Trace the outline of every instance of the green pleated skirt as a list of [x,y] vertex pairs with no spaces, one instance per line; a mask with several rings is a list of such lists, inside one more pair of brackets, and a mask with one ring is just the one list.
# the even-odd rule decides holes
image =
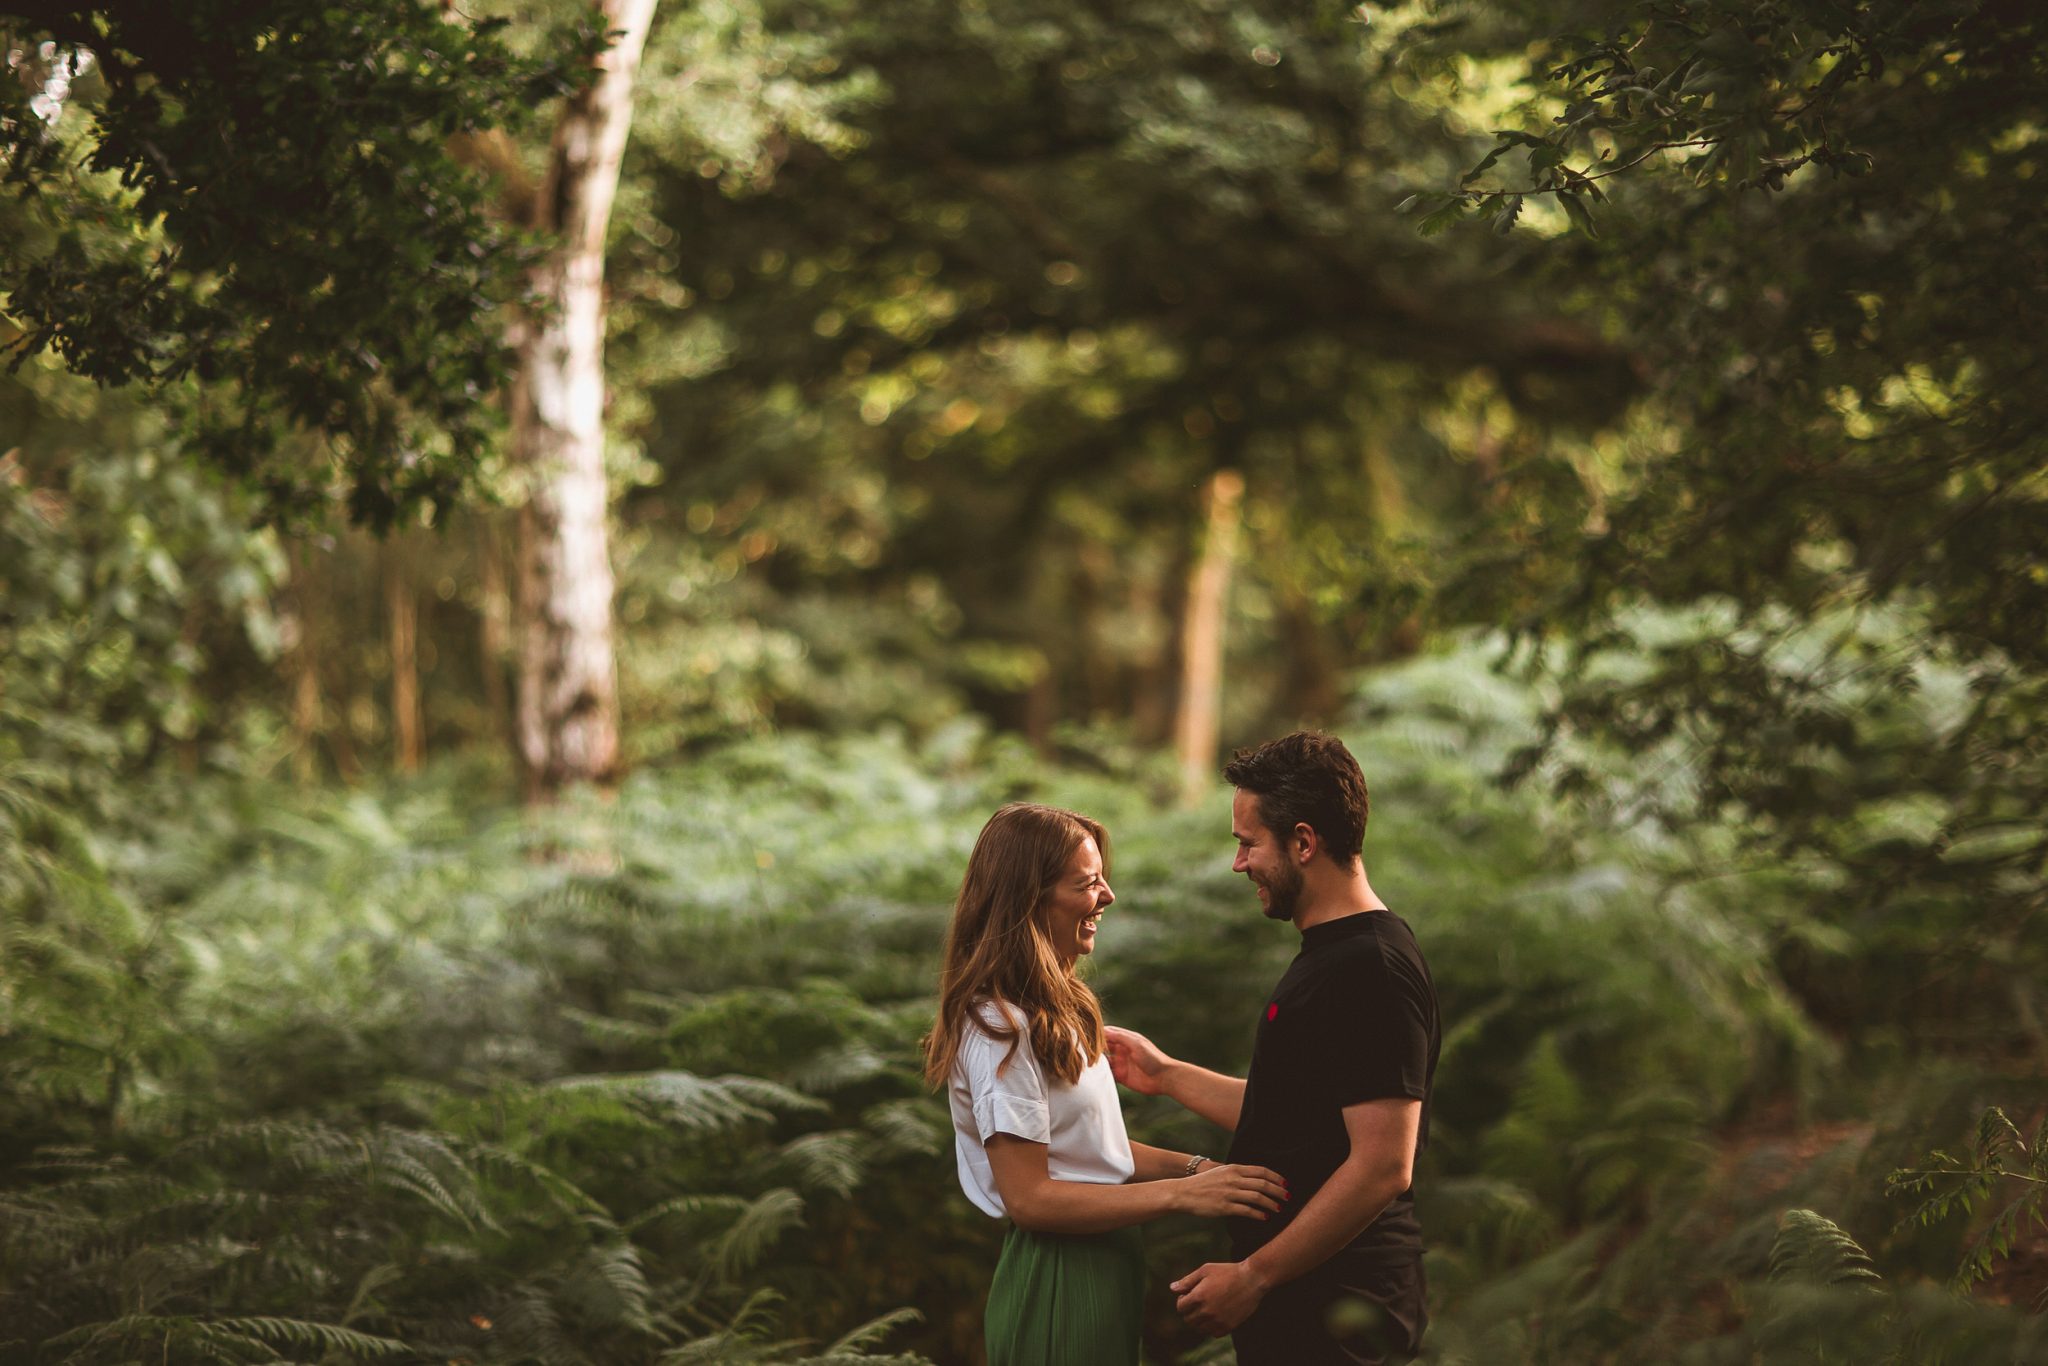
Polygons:
[[1135,1228],[1094,1235],[1065,1235],[1028,1232],[1012,1225],[1006,1237],[991,1289],[985,1319],[985,1337],[989,1366],[1138,1366],[1145,1273],[1141,1236]]

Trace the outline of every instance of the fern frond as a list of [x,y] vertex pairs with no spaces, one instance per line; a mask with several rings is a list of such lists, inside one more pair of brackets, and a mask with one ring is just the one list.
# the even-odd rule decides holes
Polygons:
[[1773,1282],[1795,1282],[1825,1286],[1872,1285],[1880,1281],[1867,1254],[1849,1233],[1817,1212],[1806,1209],[1790,1209],[1781,1216],[1778,1235],[1771,1249],[1768,1274]]
[[516,1176],[545,1195],[557,1211],[572,1216],[604,1215],[606,1211],[601,1203],[574,1183],[554,1170],[500,1145],[473,1140],[460,1140],[460,1148],[479,1168],[501,1170]]
[[1988,1275],[1997,1259],[2011,1254],[2016,1240],[2027,1225],[2048,1227],[2048,1144],[2040,1140],[2048,1125],[2031,1142],[2002,1109],[1988,1106],[1979,1118],[1971,1159],[1962,1159],[1938,1149],[1929,1154],[1923,1167],[1894,1170],[1886,1176],[1888,1194],[1925,1196],[1900,1222],[1932,1225],[1956,1214],[1971,1215],[2004,1183],[2018,1183],[2020,1191],[1971,1241],[1950,1281],[1954,1289],[1965,1290]]
[[571,1007],[563,1009],[563,1017],[578,1026],[590,1042],[612,1046],[641,1045],[662,1041],[667,1032],[663,1026],[599,1015]]
[[823,1104],[788,1088],[753,1078],[738,1077],[704,1078],[685,1071],[670,1070],[644,1073],[577,1076],[550,1082],[544,1092],[565,1096],[588,1095],[626,1102],[649,1111],[670,1124],[699,1133],[721,1132],[748,1123],[766,1122],[779,1113],[817,1112]]
[[922,1314],[913,1308],[902,1308],[880,1316],[851,1330],[833,1343],[822,1355],[826,1358],[858,1354],[864,1355],[897,1329],[924,1321]]
[[499,1227],[478,1198],[461,1165],[448,1153],[454,1169],[444,1172],[434,1170],[420,1154],[432,1156],[448,1152],[441,1144],[416,1142],[418,1136],[386,1130],[359,1138],[352,1151],[331,1161],[331,1169],[343,1173],[359,1173],[368,1186],[386,1188],[412,1196],[465,1230],[494,1229]]
[[562,1289],[596,1324],[620,1327],[652,1337],[657,1331],[652,1306],[653,1294],[645,1275],[639,1250],[629,1242],[621,1241],[589,1247]]
[[197,1358],[234,1363],[279,1361],[274,1344],[317,1351],[326,1356],[337,1354],[352,1359],[386,1359],[417,1356],[414,1348],[400,1341],[314,1321],[275,1317],[207,1318],[132,1314],[111,1320],[82,1325],[46,1340],[45,1348],[73,1348],[64,1360],[71,1361],[96,1348],[132,1343],[145,1357],[184,1360]]
[[684,1219],[708,1213],[716,1213],[736,1217],[747,1208],[748,1202],[744,1197],[712,1194],[689,1194],[668,1199],[650,1207],[623,1225],[625,1232],[635,1233],[672,1218]]
[[1977,1165],[1981,1167],[2003,1166],[2009,1157],[2026,1154],[2027,1143],[2023,1134],[2002,1108],[1991,1105],[1980,1115],[1975,1144]]
[[504,1360],[532,1359],[542,1366],[590,1366],[589,1360],[564,1331],[558,1311],[549,1293],[540,1286],[522,1283],[494,1311],[495,1333]]
[[2042,1192],[2037,1188],[2023,1191],[1995,1215],[1987,1226],[1969,1245],[1951,1282],[1955,1289],[1966,1291],[1978,1281],[1988,1277],[1998,1259],[2010,1256],[2019,1237],[2028,1225],[2048,1230],[2048,1214],[2044,1214]]
[[751,1293],[728,1323],[712,1332],[665,1352],[658,1360],[658,1366],[763,1366],[772,1361],[780,1345],[771,1342],[776,1313],[782,1301],[780,1293],[765,1287]]
[[848,1089],[888,1073],[899,1064],[867,1044],[855,1042],[822,1051],[788,1072],[789,1083],[806,1092],[827,1094]]
[[372,1308],[378,1291],[402,1280],[405,1274],[404,1269],[396,1263],[384,1263],[370,1268],[360,1279],[341,1318],[341,1326],[346,1327]]
[[851,1195],[865,1174],[864,1150],[866,1146],[863,1136],[853,1131],[836,1130],[809,1133],[786,1143],[779,1151],[780,1162],[794,1173],[799,1186],[805,1189],[828,1191],[842,1197]]
[[335,1353],[358,1358],[389,1358],[414,1356],[416,1349],[399,1340],[365,1333],[342,1326],[299,1319],[274,1317],[246,1317],[213,1320],[211,1325],[224,1331],[263,1342],[316,1350],[324,1354]]
[[772,1333],[775,1323],[775,1316],[784,1298],[780,1292],[766,1287],[751,1292],[726,1327],[727,1331],[741,1338],[756,1341],[763,1341]]
[[730,1094],[749,1104],[781,1115],[824,1114],[830,1109],[824,1102],[784,1085],[756,1077],[740,1075],[727,1075],[716,1079]]
[[735,1280],[742,1272],[758,1263],[770,1247],[787,1232],[803,1223],[803,1201],[796,1191],[776,1187],[747,1204],[733,1224],[718,1237],[710,1249],[709,1262],[715,1274],[726,1281]]
[[877,1156],[930,1155],[943,1151],[949,1144],[952,1130],[944,1118],[940,1100],[891,1100],[871,1107],[862,1116],[862,1127],[877,1137]]

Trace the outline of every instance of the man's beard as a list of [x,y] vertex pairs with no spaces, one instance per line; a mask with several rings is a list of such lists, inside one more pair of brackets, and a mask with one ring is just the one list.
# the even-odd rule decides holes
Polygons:
[[1279,871],[1264,884],[1268,897],[1262,913],[1269,919],[1292,921],[1302,893],[1304,878],[1299,869],[1289,864],[1282,864]]

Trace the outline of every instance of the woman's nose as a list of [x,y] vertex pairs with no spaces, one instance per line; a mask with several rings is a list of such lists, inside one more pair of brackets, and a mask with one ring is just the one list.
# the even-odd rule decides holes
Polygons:
[[1099,896],[1098,906],[1106,906],[1114,902],[1116,898],[1109,885],[1105,882],[1102,886]]

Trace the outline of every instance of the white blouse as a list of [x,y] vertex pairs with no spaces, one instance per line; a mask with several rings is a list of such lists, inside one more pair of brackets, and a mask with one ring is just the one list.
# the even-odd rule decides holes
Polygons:
[[[957,1169],[962,1188],[976,1207],[995,1218],[1006,1216],[984,1145],[994,1133],[1007,1134],[1048,1145],[1048,1172],[1052,1179],[1097,1184],[1122,1184],[1134,1176],[1135,1166],[1107,1056],[1100,1057],[1071,1085],[1046,1072],[1033,1053],[1028,1033],[1019,1032],[1014,1053],[1005,1058],[1010,1043],[992,1037],[970,1019],[963,1032],[949,1084],[949,1103],[956,1136]],[[1004,1017],[994,1002],[982,1001],[974,1012],[982,1020],[999,1027]],[[1008,1006],[1006,1015],[1022,1031],[1023,1015]]]

